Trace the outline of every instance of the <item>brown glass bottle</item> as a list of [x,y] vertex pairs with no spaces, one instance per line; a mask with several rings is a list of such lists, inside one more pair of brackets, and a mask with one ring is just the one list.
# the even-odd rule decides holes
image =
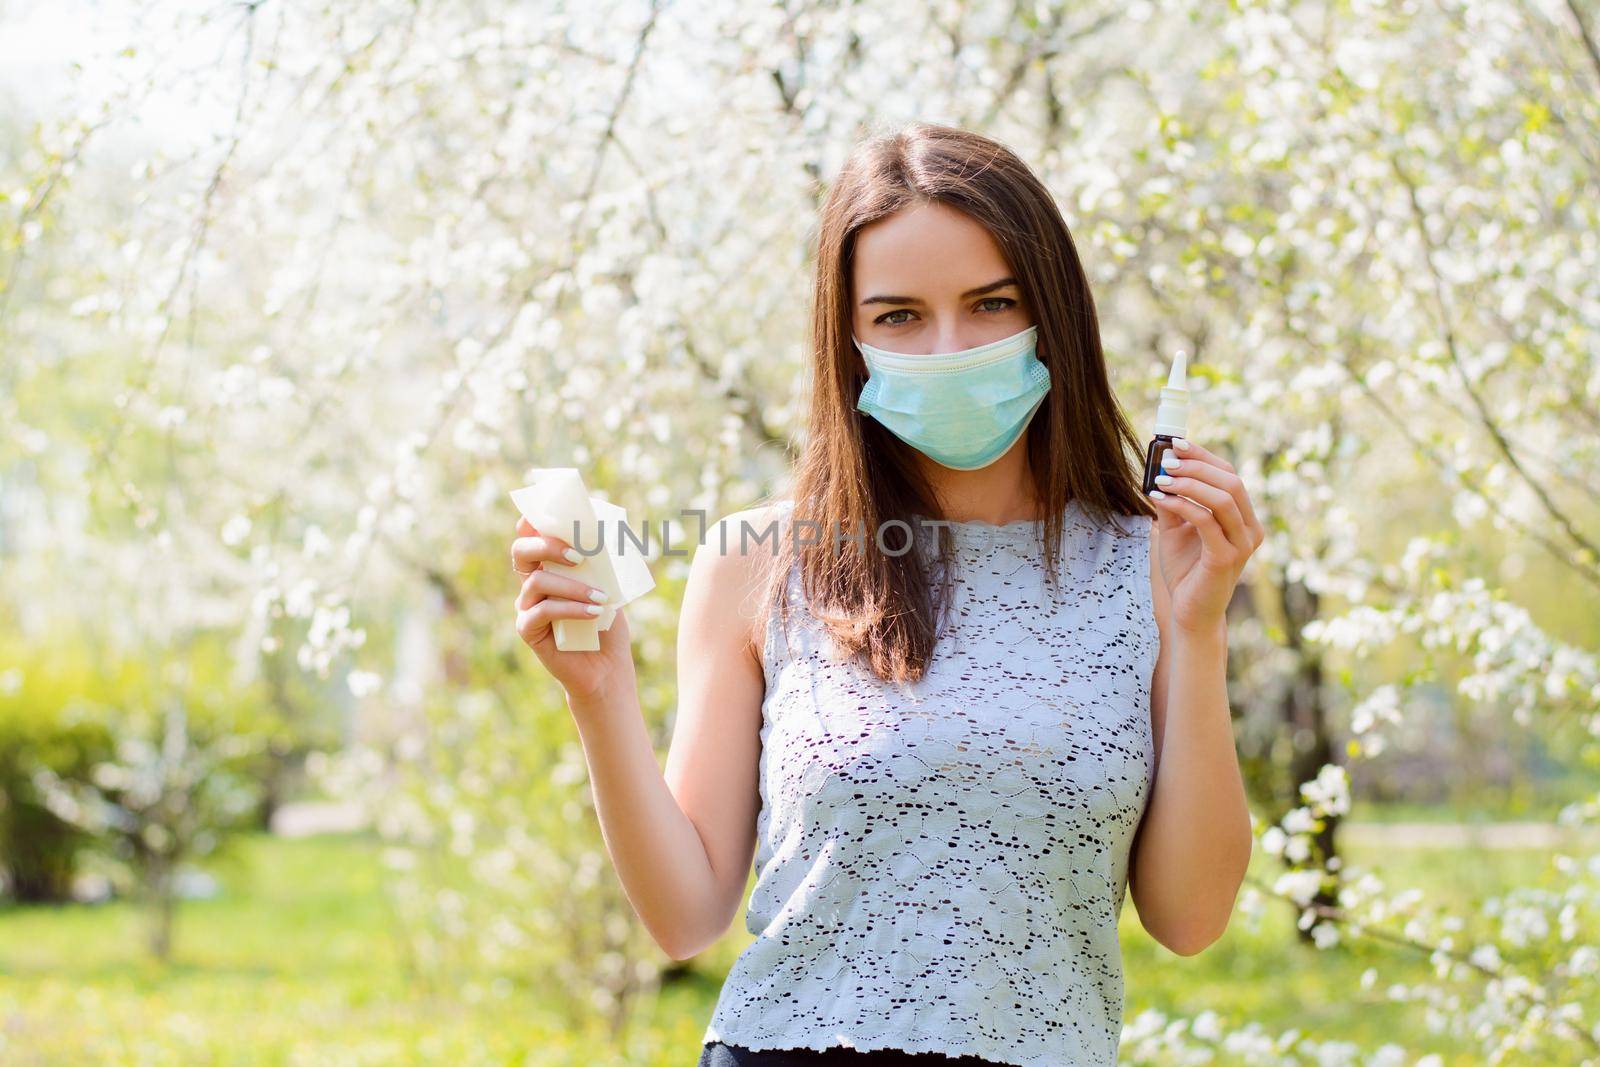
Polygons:
[[1161,461],[1166,452],[1173,447],[1173,439],[1187,436],[1188,394],[1186,379],[1186,354],[1179,349],[1175,354],[1167,383],[1162,389],[1155,422],[1154,435],[1147,448],[1142,479],[1142,491],[1147,494],[1158,487],[1153,479],[1162,472]]
[[1154,480],[1155,476],[1163,472],[1161,461],[1166,452],[1170,449],[1175,435],[1163,434],[1156,434],[1149,444],[1143,469],[1142,492],[1147,494],[1158,487]]

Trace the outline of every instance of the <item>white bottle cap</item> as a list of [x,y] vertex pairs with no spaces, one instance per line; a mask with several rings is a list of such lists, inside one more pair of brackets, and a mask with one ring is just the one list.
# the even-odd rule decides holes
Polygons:
[[1167,384],[1162,388],[1156,417],[1155,434],[1186,438],[1189,394],[1186,383],[1186,353],[1180,349],[1175,353]]

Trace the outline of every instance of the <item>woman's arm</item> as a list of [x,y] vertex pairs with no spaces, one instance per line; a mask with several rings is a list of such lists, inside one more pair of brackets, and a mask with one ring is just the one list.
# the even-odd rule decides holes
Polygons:
[[671,958],[682,960],[699,953],[726,931],[746,888],[759,804],[757,773],[764,679],[754,632],[763,568],[757,565],[768,553],[753,544],[742,553],[737,521],[752,514],[744,511],[728,518],[727,552],[716,526],[691,560],[678,631],[678,702],[672,742],[663,774],[644,725],[636,689],[569,701],[584,749],[602,835],[625,894],[653,938]]
[[1168,590],[1160,572],[1158,523],[1151,526],[1151,579],[1162,646],[1151,691],[1157,774],[1130,860],[1130,891],[1144,929],[1170,950],[1184,956],[1198,953],[1221,936],[1229,920],[1250,859],[1253,840],[1249,812],[1237,758],[1226,688],[1227,631],[1224,622],[1195,632],[1174,627]]

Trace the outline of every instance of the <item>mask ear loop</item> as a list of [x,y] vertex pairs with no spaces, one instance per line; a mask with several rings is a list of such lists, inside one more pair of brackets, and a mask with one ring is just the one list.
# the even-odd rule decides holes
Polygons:
[[[871,376],[871,369],[868,365],[859,340],[852,331],[850,336],[854,347],[854,364],[852,368],[858,381],[855,390],[855,400],[859,402],[860,397]],[[853,413],[860,417],[865,416],[853,402],[850,406]]]

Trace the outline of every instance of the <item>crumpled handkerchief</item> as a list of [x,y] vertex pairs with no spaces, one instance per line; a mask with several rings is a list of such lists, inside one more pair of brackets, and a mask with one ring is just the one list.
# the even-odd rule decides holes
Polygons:
[[602,612],[593,619],[558,619],[553,622],[557,648],[562,651],[599,651],[599,632],[610,629],[617,610],[653,589],[655,583],[642,550],[635,541],[647,541],[647,531],[631,531],[631,536],[620,532],[627,522],[625,509],[597,497],[590,496],[576,467],[534,468],[530,484],[509,493],[518,509],[540,533],[558,537],[577,548],[584,558],[579,565],[547,560],[544,565],[605,591],[609,597]]

